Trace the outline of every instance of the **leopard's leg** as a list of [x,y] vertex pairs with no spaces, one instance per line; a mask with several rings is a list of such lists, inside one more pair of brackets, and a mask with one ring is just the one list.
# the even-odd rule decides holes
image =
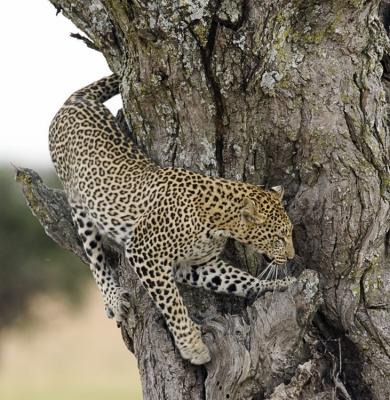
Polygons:
[[[126,256],[131,264],[134,268],[143,285],[165,318],[168,327],[174,338],[176,345],[184,359],[188,359],[192,364],[199,365],[204,364],[210,361],[210,354],[208,349],[201,337],[201,332],[197,324],[192,321],[188,315],[188,311],[178,290],[173,274],[171,251],[170,245],[174,245],[171,240],[164,241],[164,235],[153,234],[148,228],[152,230],[156,224],[154,219],[150,224],[139,224],[134,231],[131,240],[126,247]],[[154,248],[158,235],[159,248],[165,250],[159,252]]]
[[77,227],[79,237],[82,239],[83,246],[89,261],[89,265],[97,285],[103,297],[106,309],[107,317],[114,318],[118,321],[125,320],[128,315],[130,294],[128,290],[119,286],[113,270],[106,262],[101,242],[101,235],[96,227],[88,216],[88,214],[81,204],[71,203],[72,218]]
[[207,346],[203,343],[199,327],[189,318],[187,309],[184,304],[173,277],[171,267],[155,261],[146,260],[142,262],[136,262],[137,256],[133,253],[128,256],[130,261],[135,267],[136,272],[147,291],[164,316],[169,329],[173,335],[176,344],[183,358],[188,360],[193,364],[199,365],[207,363],[210,359],[210,354]]
[[179,264],[175,271],[175,279],[178,282],[196,287],[200,287],[220,293],[225,293],[248,298],[257,297],[267,291],[271,291],[275,290],[280,291],[286,290],[296,279],[292,277],[287,277],[283,279],[271,280],[261,280],[253,276],[248,273],[230,265],[216,256],[201,264],[195,264],[187,263]]

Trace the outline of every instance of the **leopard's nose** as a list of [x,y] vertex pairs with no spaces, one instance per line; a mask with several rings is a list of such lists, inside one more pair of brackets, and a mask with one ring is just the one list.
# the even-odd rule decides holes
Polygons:
[[295,252],[294,247],[292,241],[286,246],[286,255],[289,260],[293,259],[295,255]]
[[287,252],[286,255],[288,260],[292,260],[293,259],[295,255],[295,251],[293,249],[291,252]]

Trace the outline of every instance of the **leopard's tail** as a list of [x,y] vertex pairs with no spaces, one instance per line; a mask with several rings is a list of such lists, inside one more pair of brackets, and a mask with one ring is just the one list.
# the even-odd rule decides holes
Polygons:
[[101,103],[103,103],[119,93],[120,78],[117,74],[112,74],[93,83],[73,93],[67,101],[79,101],[84,99]]

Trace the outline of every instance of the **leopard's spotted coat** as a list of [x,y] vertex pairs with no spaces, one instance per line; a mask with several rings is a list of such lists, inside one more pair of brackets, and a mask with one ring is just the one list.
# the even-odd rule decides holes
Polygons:
[[291,223],[282,205],[280,190],[268,191],[251,184],[206,176],[178,168],[160,168],[149,160],[121,131],[112,115],[102,103],[119,92],[120,78],[112,75],[75,92],[57,113],[50,127],[50,151],[57,172],[62,182],[72,209],[72,215],[90,262],[90,266],[105,303],[109,315],[119,320],[126,318],[128,303],[128,290],[118,285],[110,268],[106,263],[101,244],[101,235],[108,235],[125,247],[127,257],[147,290],[163,314],[183,357],[195,364],[202,364],[210,360],[209,350],[203,342],[198,326],[190,320],[175,281],[212,290],[242,296],[256,295],[262,291],[275,289],[284,290],[294,278],[272,281],[262,281],[228,264],[219,258],[227,238],[233,238],[254,248],[280,264],[294,256]]

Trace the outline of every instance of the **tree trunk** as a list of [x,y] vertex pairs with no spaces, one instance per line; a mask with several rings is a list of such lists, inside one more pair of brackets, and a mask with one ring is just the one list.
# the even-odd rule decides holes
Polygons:
[[[196,0],[188,1],[50,0],[53,4],[86,33],[96,48],[104,54],[112,70],[123,77],[122,86],[123,110],[133,139],[161,166],[178,166],[204,173],[269,186],[283,184],[287,193],[287,208],[294,225],[297,274],[307,267],[317,272],[324,302],[310,324],[319,302],[317,273],[305,271],[291,291],[269,294],[249,305],[235,299],[182,288],[186,303],[194,319],[201,321],[212,356],[211,364],[195,368],[180,358],[161,317],[116,247],[108,245],[113,258],[117,260],[121,282],[133,289],[133,318],[121,327],[125,341],[138,359],[145,399],[292,399],[327,398],[390,399],[390,208],[389,141],[387,94],[388,38],[378,15],[379,1]],[[21,169],[18,173],[32,208],[50,235],[62,245],[82,256],[62,193],[47,190],[32,172]],[[230,243],[226,256],[255,275],[259,259],[236,243]],[[388,4],[384,1],[380,10],[387,30]]]

